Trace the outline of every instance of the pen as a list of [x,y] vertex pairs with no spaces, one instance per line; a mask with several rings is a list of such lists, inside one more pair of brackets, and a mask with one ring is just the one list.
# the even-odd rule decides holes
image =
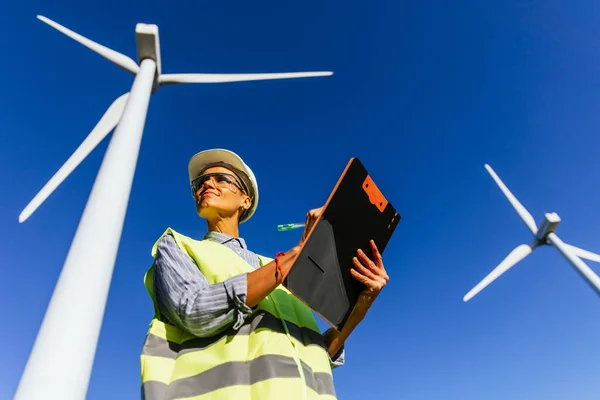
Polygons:
[[303,223],[290,223],[286,224],[281,224],[277,226],[278,231],[282,232],[285,231],[301,228],[305,227],[305,224]]

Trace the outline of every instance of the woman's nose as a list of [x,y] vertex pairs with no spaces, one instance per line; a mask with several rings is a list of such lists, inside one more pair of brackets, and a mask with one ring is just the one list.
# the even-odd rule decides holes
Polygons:
[[196,195],[197,195],[202,192],[209,188],[215,189],[216,187],[215,183],[212,177],[211,177],[208,179],[199,186],[197,192],[196,190]]
[[208,185],[206,184],[210,185],[210,187],[214,188],[216,187],[216,183],[213,177],[211,175],[203,184],[203,186]]
[[214,180],[213,177],[209,177],[201,186],[200,188],[203,190],[207,189],[208,188],[212,188],[212,189],[216,188],[216,185]]

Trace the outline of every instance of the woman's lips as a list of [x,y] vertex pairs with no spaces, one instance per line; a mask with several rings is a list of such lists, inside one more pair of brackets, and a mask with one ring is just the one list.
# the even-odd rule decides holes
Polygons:
[[210,191],[206,191],[204,192],[199,196],[202,198],[210,195],[217,196],[219,195],[215,192]]

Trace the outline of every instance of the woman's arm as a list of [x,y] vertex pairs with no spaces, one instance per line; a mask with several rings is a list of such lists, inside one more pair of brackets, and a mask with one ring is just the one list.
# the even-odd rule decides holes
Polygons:
[[[275,260],[264,266],[250,273],[237,275],[220,283],[210,284],[188,255],[179,248],[171,235],[165,235],[159,242],[155,259],[154,290],[160,313],[172,323],[198,337],[210,337],[230,327],[237,329],[242,326],[246,318],[251,314],[254,307],[281,283],[282,278],[277,272]],[[293,265],[293,261],[301,248],[297,246],[278,259],[285,277]]]
[[248,295],[246,301],[247,306],[253,307],[257,304],[280,284],[290,271],[297,256],[300,252],[304,244],[309,233],[319,218],[324,207],[311,210],[306,214],[306,223],[302,237],[299,244],[279,258],[279,261],[283,276],[279,276],[276,266],[276,259],[261,268],[248,274]]
[[351,270],[352,276],[367,287],[361,293],[357,302],[346,323],[340,332],[332,330],[329,337],[329,341],[328,353],[332,356],[336,354],[342,347],[345,341],[353,330],[362,322],[371,306],[381,291],[389,281],[389,277],[384,267],[381,255],[373,240],[370,245],[373,256],[373,261],[360,249],[357,252],[357,256],[353,260],[354,266]]
[[159,310],[170,322],[198,337],[210,337],[230,327],[238,329],[252,312],[251,308],[246,305],[246,294],[247,278],[246,274],[238,275],[219,283],[211,285],[187,254],[180,249],[171,235],[165,235],[158,244],[154,268],[154,291]]
[[301,246],[296,246],[279,258],[279,264],[281,268],[283,276],[278,273],[276,266],[276,259],[260,268],[252,272],[248,273],[247,280],[247,288],[246,305],[250,307],[254,307],[263,299],[273,291],[282,281],[289,272],[293,265],[294,260],[301,250]]

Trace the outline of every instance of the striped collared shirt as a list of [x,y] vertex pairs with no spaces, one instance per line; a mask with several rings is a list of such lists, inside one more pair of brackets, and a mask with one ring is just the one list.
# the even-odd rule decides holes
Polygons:
[[[245,304],[247,292],[247,274],[240,274],[216,284],[210,284],[191,258],[180,249],[171,235],[166,235],[159,241],[155,259],[154,282],[154,290],[160,313],[171,323],[199,337],[208,337],[213,336],[231,327],[238,330],[253,310]],[[203,239],[223,244],[235,252],[255,269],[260,268],[260,261],[257,255],[249,250],[243,238],[238,238],[218,232],[208,232]],[[344,365],[345,350],[343,349],[331,359],[332,368]]]

